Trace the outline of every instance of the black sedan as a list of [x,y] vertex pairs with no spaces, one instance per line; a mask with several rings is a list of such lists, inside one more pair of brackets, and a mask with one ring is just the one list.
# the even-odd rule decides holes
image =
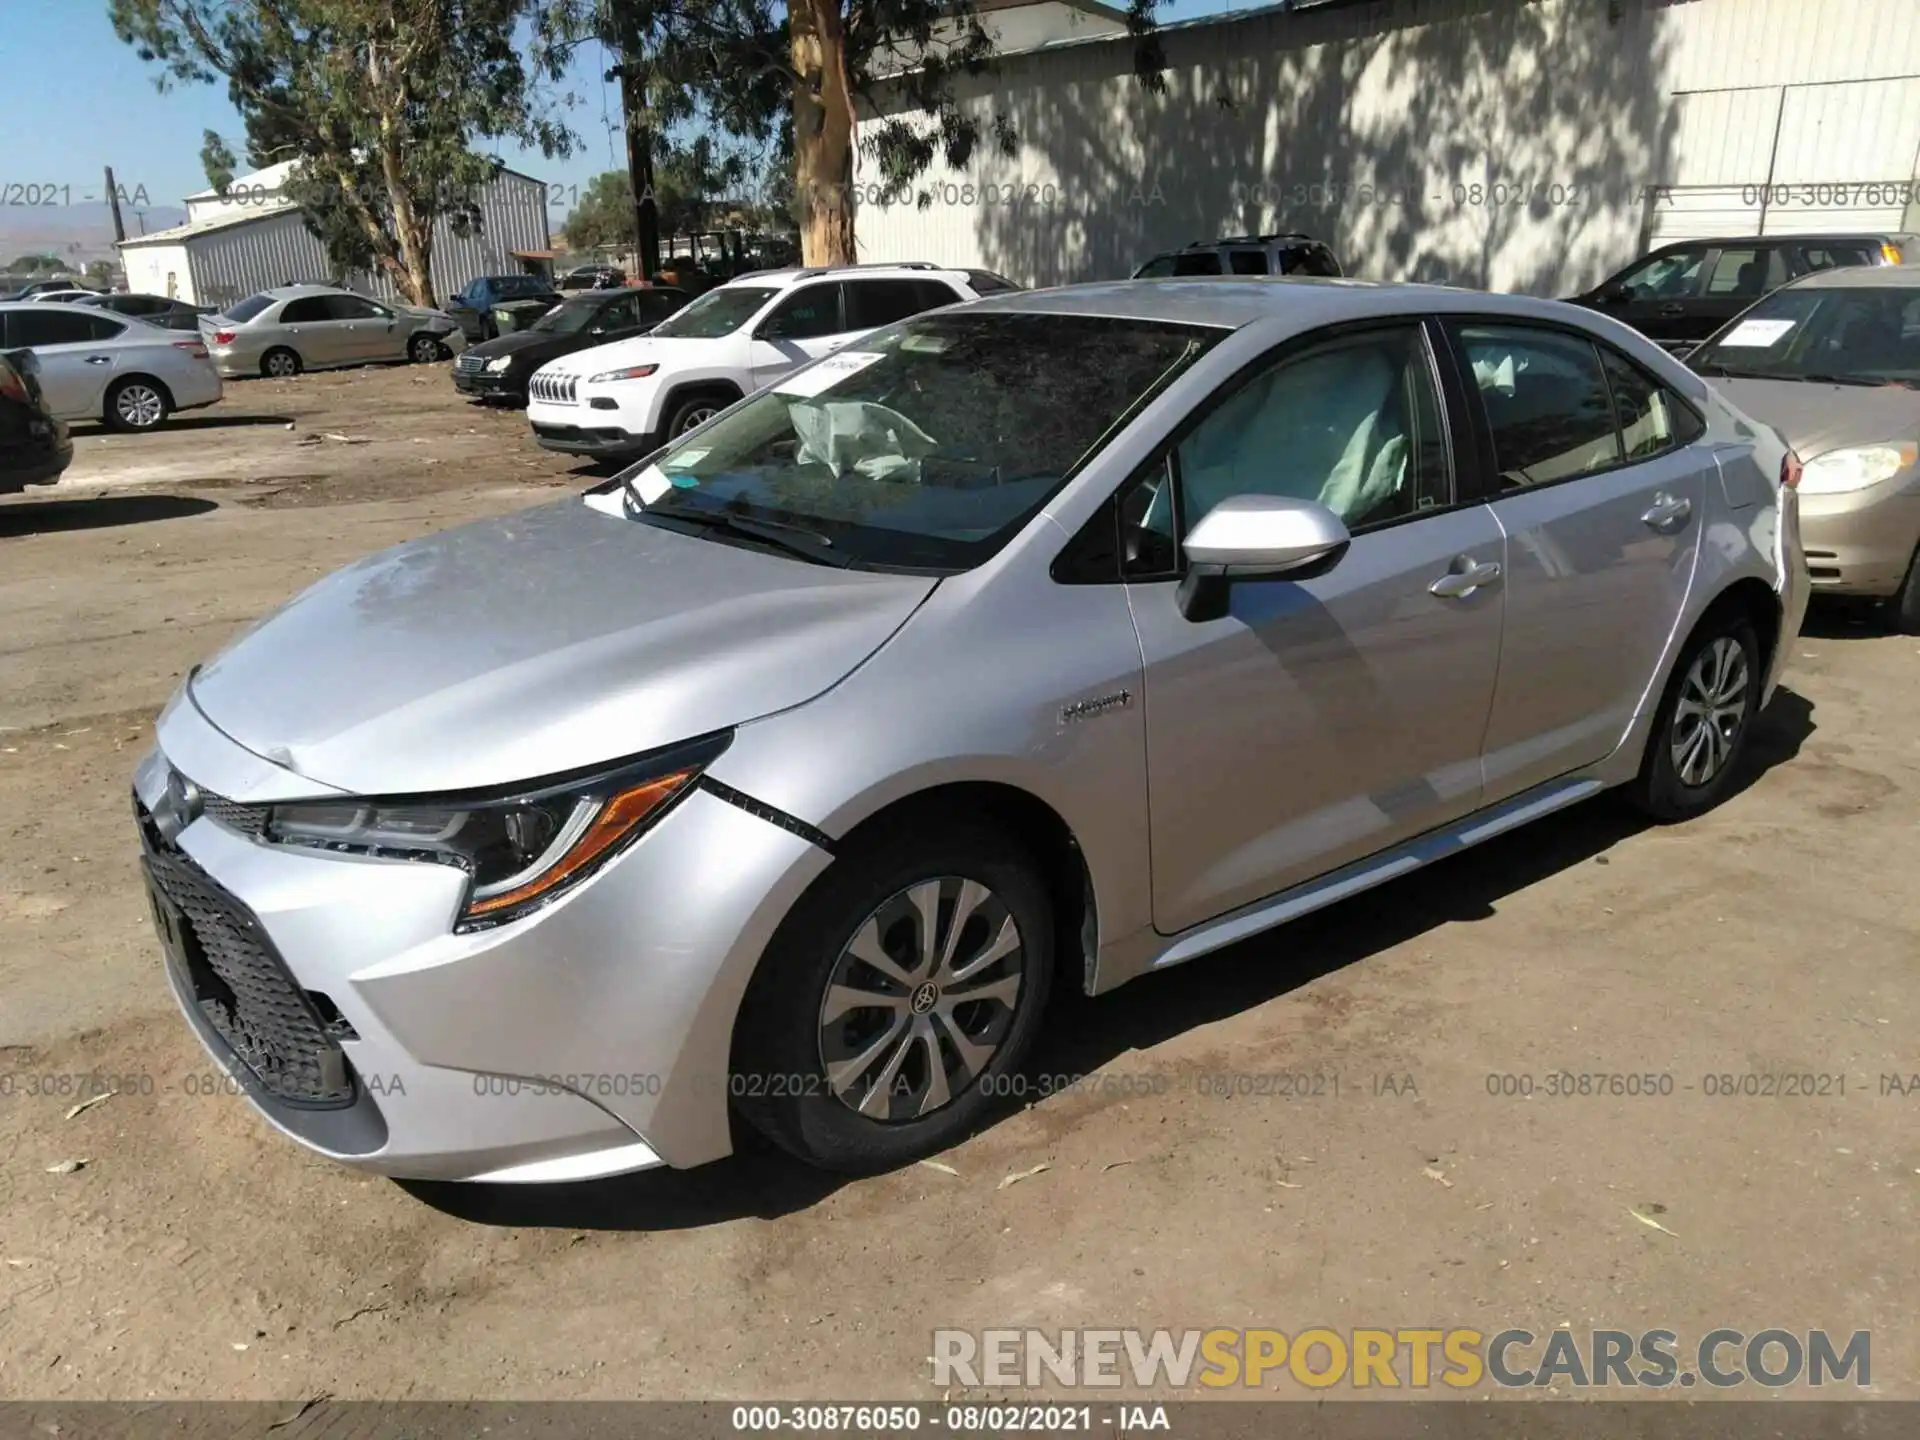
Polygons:
[[546,362],[578,351],[643,334],[689,302],[688,294],[667,286],[578,292],[523,331],[513,332],[469,347],[457,358],[452,372],[457,391],[479,399],[509,399],[525,403],[529,377]]
[[31,350],[0,351],[0,494],[16,492],[32,485],[56,482],[72,460],[72,447],[66,424],[52,417],[37,383],[38,363]]
[[215,308],[196,306],[173,298],[142,294],[113,293],[99,295],[79,300],[74,303],[107,310],[117,314],[131,316],[161,327],[197,333],[200,317],[216,314]]

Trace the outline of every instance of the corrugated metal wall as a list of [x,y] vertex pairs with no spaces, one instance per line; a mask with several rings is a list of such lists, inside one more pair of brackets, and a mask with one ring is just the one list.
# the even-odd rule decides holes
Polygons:
[[[290,211],[184,239],[186,264],[180,265],[182,297],[198,304],[227,305],[269,286],[324,279],[332,273],[323,247],[296,212]],[[445,300],[480,274],[517,273],[524,268],[512,251],[542,251],[549,247],[545,184],[508,173],[495,180],[482,203],[482,229],[462,237],[445,220],[437,227],[432,271],[437,299]],[[350,287],[386,299],[398,298],[398,290],[383,273],[349,276]],[[124,251],[129,264],[151,269],[153,264],[139,257],[173,247],[145,246]]]
[[1133,81],[1130,41],[1080,43],[1008,58],[961,100],[977,119],[1009,118],[1019,139],[1016,157],[979,156],[963,175],[937,166],[904,204],[881,195],[870,157],[862,157],[858,236],[862,260],[921,259],[996,269],[1030,285],[1122,276],[1156,251],[1219,235],[1297,228],[1329,239],[1353,273],[1564,295],[1624,264],[1654,235],[1915,226],[1902,191],[1873,185],[1920,178],[1920,2],[1904,0],[1385,0],[1369,4],[1258,12],[1165,31],[1168,94],[1150,98]]

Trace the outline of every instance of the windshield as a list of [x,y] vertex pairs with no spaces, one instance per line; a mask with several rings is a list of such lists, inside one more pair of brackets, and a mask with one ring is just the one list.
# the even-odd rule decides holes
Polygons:
[[239,302],[225,312],[226,318],[241,322],[249,321],[275,302],[272,296],[263,293],[251,296]]
[[1699,373],[1714,376],[1813,380],[1865,385],[1920,384],[1920,288],[1885,286],[1783,290],[1757,303],[1688,357],[1687,363]]
[[492,283],[496,293],[505,296],[537,296],[549,293],[549,283],[536,275],[492,277]]
[[716,338],[733,332],[749,321],[776,293],[773,289],[761,287],[737,287],[728,286],[711,291],[697,299],[655,328],[653,335],[687,338]]
[[810,533],[838,562],[951,573],[981,563],[1009,539],[1133,411],[1226,332],[1157,322],[1048,314],[970,314],[960,311],[919,316],[792,374],[625,477],[650,517],[771,522]]
[[600,299],[578,299],[565,301],[528,327],[532,331],[570,335],[584,330],[599,313],[605,302]]

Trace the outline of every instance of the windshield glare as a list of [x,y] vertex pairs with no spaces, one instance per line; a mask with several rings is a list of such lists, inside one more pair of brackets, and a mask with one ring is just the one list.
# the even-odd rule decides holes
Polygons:
[[1861,287],[1782,290],[1758,303],[1687,358],[1687,364],[1700,373],[1717,376],[1792,379],[1829,379],[1862,384],[1920,383],[1920,287]]
[[604,302],[597,300],[569,300],[550,311],[530,326],[530,330],[548,333],[573,334],[583,330],[596,316]]
[[655,328],[654,335],[687,338],[717,338],[731,333],[750,321],[776,292],[766,287],[722,287],[699,297]]
[[1225,332],[1200,327],[1099,317],[1031,314],[968,314],[963,310],[915,318],[789,376],[627,476],[651,516],[728,515],[780,522],[826,536],[840,558],[877,567],[953,572],[979,564],[1010,539],[1124,420]]

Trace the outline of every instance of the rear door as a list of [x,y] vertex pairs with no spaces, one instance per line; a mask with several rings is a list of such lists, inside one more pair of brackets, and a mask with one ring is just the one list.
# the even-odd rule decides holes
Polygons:
[[1712,459],[1690,446],[1700,423],[1689,407],[1620,353],[1578,330],[1500,320],[1453,320],[1447,327],[1460,370],[1475,396],[1481,463],[1476,469],[1490,509],[1507,537],[1506,615],[1499,674],[1485,741],[1486,804],[1597,761],[1616,749],[1643,699],[1683,609],[1696,562]]
[[102,411],[104,391],[117,369],[116,347],[109,343],[126,328],[120,320],[87,307],[63,307],[57,310],[12,310],[5,313],[5,348],[27,348],[33,350],[39,362],[38,382],[50,409],[61,418],[97,417]]
[[750,367],[755,388],[765,388],[800,366],[834,351],[849,338],[843,318],[842,285],[840,281],[823,281],[794,287],[757,325],[751,344]]
[[1271,273],[1269,257],[1265,249],[1256,247],[1232,247],[1227,251],[1228,269],[1233,275],[1259,276]]
[[[1441,381],[1426,325],[1412,318],[1303,336],[1225,382],[1119,498],[1118,543],[1144,659],[1154,926],[1165,934],[1186,929],[1471,812],[1481,799],[1480,749],[1495,685],[1501,637],[1503,536],[1486,506],[1458,498]],[[1189,619],[1179,606],[1181,537],[1220,500],[1249,492],[1318,500],[1341,516],[1354,534],[1349,550],[1321,576],[1235,583],[1222,617]]]
[[1789,277],[1786,247],[1778,243],[1760,241],[1723,247],[1714,252],[1709,262],[1706,280],[1700,294],[1684,303],[1685,312],[1674,339],[1697,343],[1705,339],[1766,294],[1784,284]]

